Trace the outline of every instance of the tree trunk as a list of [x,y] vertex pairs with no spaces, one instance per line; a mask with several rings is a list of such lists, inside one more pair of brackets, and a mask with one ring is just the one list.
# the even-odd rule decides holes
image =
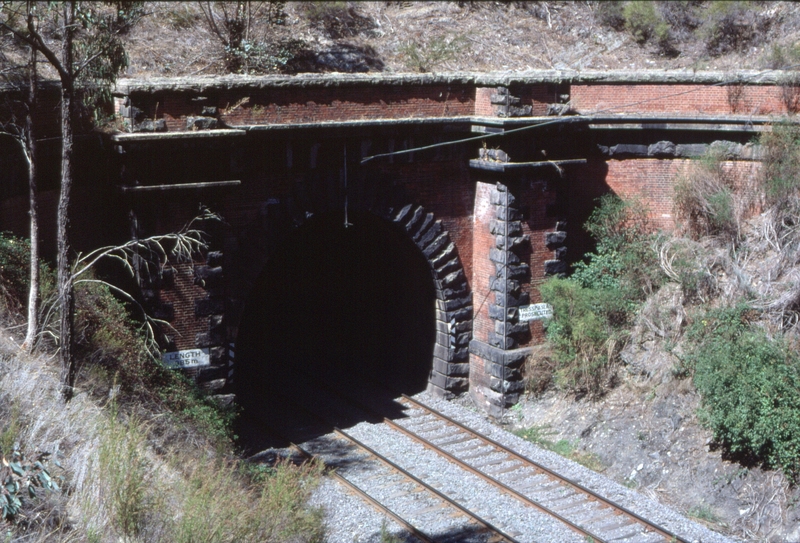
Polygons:
[[28,175],[29,185],[30,241],[30,285],[28,305],[28,323],[26,336],[23,345],[23,350],[30,352],[33,348],[38,330],[39,294],[39,245],[38,222],[38,194],[36,182],[35,157],[35,143],[33,119],[33,115],[36,105],[38,80],[37,65],[37,53],[35,48],[31,47],[29,70],[29,86],[26,101],[26,144],[29,161]]
[[61,124],[62,144],[61,167],[61,183],[57,217],[57,276],[60,311],[60,350],[62,395],[67,402],[73,397],[76,369],[73,350],[74,336],[74,292],[70,261],[71,247],[69,233],[69,207],[73,176],[72,172],[74,103],[73,52],[73,37],[75,18],[75,2],[65,2],[63,22],[64,36],[62,47],[62,62],[65,72],[61,77]]

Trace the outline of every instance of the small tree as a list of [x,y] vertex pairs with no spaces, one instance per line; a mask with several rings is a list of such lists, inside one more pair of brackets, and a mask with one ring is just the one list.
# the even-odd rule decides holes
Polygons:
[[270,45],[266,43],[266,31],[257,36],[254,27],[260,21],[268,26],[283,24],[286,17],[284,1],[261,1],[239,0],[234,2],[207,1],[198,3],[208,30],[214,35],[223,47],[223,55],[226,71],[230,73],[244,73],[269,71],[284,66],[294,55],[292,51],[299,47],[299,42],[291,40]]
[[[37,51],[34,47],[28,47],[27,63],[21,67],[3,56],[0,61],[5,66],[1,73],[5,80],[13,85],[22,86],[22,79],[27,79],[25,92],[21,101],[25,120],[20,122],[13,114],[14,104],[11,105],[11,119],[0,126],[0,133],[13,138],[18,144],[26,163],[29,193],[30,239],[30,281],[27,311],[28,315],[26,336],[21,348],[25,351],[31,350],[38,332],[39,290],[38,193],[36,182],[36,166],[35,157],[36,141],[34,133],[33,112],[36,107],[38,82]],[[28,23],[35,25],[35,20]]]
[[[0,28],[12,34],[19,42],[41,54],[57,73],[61,84],[61,183],[58,207],[57,228],[57,283],[60,312],[59,331],[63,394],[66,401],[72,397],[76,370],[73,352],[74,287],[71,270],[71,240],[69,232],[69,211],[73,179],[73,137],[81,102],[92,110],[100,102],[118,75],[127,65],[127,58],[120,37],[143,15],[140,2],[119,2],[102,5],[69,0],[62,2],[4,2],[0,7]],[[76,94],[79,87],[82,91],[81,95]]]

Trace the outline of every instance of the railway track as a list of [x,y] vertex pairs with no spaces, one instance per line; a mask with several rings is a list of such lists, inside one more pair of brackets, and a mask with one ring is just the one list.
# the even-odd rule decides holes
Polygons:
[[[333,476],[349,490],[383,513],[389,516],[420,540],[426,543],[443,543],[447,541],[477,541],[519,543],[517,539],[444,494],[389,459],[340,429],[335,429],[336,436],[350,446],[360,449],[364,454],[361,460],[362,465],[370,474],[364,478],[371,488],[370,490],[363,488],[364,484],[358,481],[358,477],[346,476],[334,471]],[[452,517],[461,516],[466,520],[468,527],[449,534],[446,538],[430,535],[422,526],[438,523],[438,518],[444,516]],[[309,459],[319,457],[294,443],[292,447]],[[405,498],[395,507],[390,507],[384,503],[392,498]],[[383,499],[379,498],[374,494],[383,494]],[[379,486],[379,492],[375,492],[375,486]],[[379,485],[375,485],[375,481],[380,481]]]
[[402,402],[413,408],[409,418],[401,424],[385,418],[384,423],[444,457],[528,505],[556,518],[578,533],[598,543],[617,540],[660,541],[690,543],[683,538],[577,483],[446,416],[432,408],[404,394]]
[[[315,459],[324,463],[330,475],[352,493],[395,521],[416,539],[425,543],[522,543],[514,537],[427,483],[399,465],[341,429],[335,428],[332,439],[317,440],[303,446],[291,442],[290,447],[308,460]],[[295,409],[302,411],[323,422],[327,422],[324,416],[301,405],[294,405]],[[280,430],[264,426],[265,430],[284,440],[289,441]],[[357,465],[358,469],[342,469],[340,460],[345,456],[349,465]]]
[[[395,520],[421,541],[576,541],[642,543],[690,543],[687,539],[602,496],[580,484],[468,427],[419,401],[405,395],[397,400],[405,409],[404,417],[394,419],[384,418],[382,424],[358,425],[361,438],[336,428],[332,438],[315,439],[298,448],[308,455],[319,456],[330,465],[337,466],[336,474],[349,489]],[[374,420],[378,417],[370,407],[329,389],[316,394],[314,405],[295,405],[294,409],[307,412],[321,423],[335,426],[337,420],[353,417],[353,411],[362,411]],[[528,532],[524,515],[539,523],[544,516],[552,527],[556,523],[572,532],[573,537],[546,539]],[[476,495],[487,497],[483,512],[480,499],[466,498],[469,493],[453,488],[446,479],[475,480]],[[468,519],[457,529],[429,529],[442,524],[441,519],[458,517]],[[424,466],[408,459],[419,454],[419,448],[429,451]],[[393,450],[399,440],[405,440],[401,447],[407,452]],[[489,496],[493,491],[507,501]]]

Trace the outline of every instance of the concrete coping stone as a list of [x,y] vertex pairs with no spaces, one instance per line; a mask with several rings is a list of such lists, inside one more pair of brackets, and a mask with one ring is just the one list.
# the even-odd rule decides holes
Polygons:
[[116,133],[111,135],[111,140],[116,142],[164,141],[165,140],[225,137],[234,137],[246,135],[247,131],[239,129],[216,129],[212,130],[185,131],[149,133]]
[[253,89],[362,86],[394,86],[455,84],[491,87],[547,83],[604,84],[718,84],[729,82],[733,84],[769,85],[779,84],[784,75],[783,71],[773,70],[765,71],[745,70],[733,72],[677,70],[636,70],[632,71],[616,70],[603,71],[591,70],[527,70],[485,73],[459,72],[432,74],[356,74],[344,73],[252,76],[238,75],[138,79],[134,78],[119,79],[116,84],[115,94],[121,95],[170,91],[177,92],[201,92],[241,89]]
[[407,125],[417,125],[422,122],[440,124],[468,124],[473,122],[473,117],[469,115],[454,117],[417,117],[395,118],[365,119],[337,121],[306,122],[294,123],[278,123],[247,125],[231,125],[239,129],[253,132],[305,128],[331,128],[352,127],[357,128],[361,127]]
[[[402,73],[370,73],[364,74],[342,73],[255,76],[245,75],[206,76],[138,79],[134,78],[121,78],[117,80],[113,94],[121,96],[137,93],[170,92],[201,92],[241,89],[252,89],[365,86],[391,86],[456,84],[486,87],[507,87],[513,85],[548,84],[685,84],[778,85],[794,72],[778,70],[701,71],[681,70],[523,70],[496,72],[456,72],[432,74]],[[57,89],[61,87],[58,80],[42,80],[39,85],[44,89]],[[6,83],[0,83],[0,93],[18,91],[19,87]]]
[[[716,123],[722,125],[750,125],[773,124],[780,115],[749,115],[677,113],[668,112],[640,113],[585,112],[573,115],[557,117],[551,116],[537,116],[510,118],[505,118],[478,116],[470,117],[475,127],[472,131],[480,131],[480,127],[489,127],[503,129],[523,128],[528,125],[537,124],[559,124],[578,123],[587,124],[592,126],[597,125],[629,124],[634,123],[663,125],[699,123]],[[636,128],[647,128],[647,126],[640,126]]]
[[553,160],[518,163],[506,162],[508,163],[490,161],[478,159],[470,159],[469,166],[474,169],[503,172],[510,170],[535,169],[546,167],[558,169],[560,166],[584,164],[587,162],[587,159],[577,159]]

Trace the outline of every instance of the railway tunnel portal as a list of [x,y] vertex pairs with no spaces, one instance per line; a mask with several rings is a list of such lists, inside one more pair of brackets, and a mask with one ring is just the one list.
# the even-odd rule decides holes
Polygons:
[[426,389],[436,345],[437,290],[436,270],[404,228],[371,212],[349,212],[346,225],[343,212],[331,212],[313,216],[286,236],[279,244],[257,279],[244,307],[236,345],[237,361],[236,390],[239,403],[255,411],[275,397],[300,388],[311,379],[344,389],[372,384],[411,394]]
[[[592,246],[581,227],[601,195],[609,192],[643,199],[656,226],[672,227],[672,182],[688,162],[710,149],[722,150],[733,168],[746,177],[758,169],[759,151],[751,142],[756,133],[768,129],[775,116],[794,112],[777,74],[741,73],[736,81],[748,81],[729,92],[724,80],[731,74],[585,72],[581,73],[329,75],[174,79],[153,81],[119,80],[113,107],[123,131],[82,135],[77,140],[79,169],[71,213],[80,251],[178,230],[196,215],[199,206],[218,212],[225,220],[207,227],[209,250],[188,262],[174,262],[138,275],[142,306],[170,325],[164,342],[165,358],[224,401],[235,400],[256,410],[269,392],[302,394],[309,376],[342,386],[375,380],[409,393],[425,388],[446,398],[467,390],[477,404],[496,417],[515,402],[524,387],[522,365],[533,347],[544,339],[543,321],[521,318],[537,314],[538,284],[565,271]],[[13,166],[0,172],[0,230],[27,235],[27,193],[18,149],[0,143],[0,158]],[[54,218],[58,176],[57,125],[43,123],[40,153],[53,159],[43,174],[42,215]],[[54,222],[42,225],[42,240],[54,240]],[[56,85],[43,89],[51,101],[59,97]]]

